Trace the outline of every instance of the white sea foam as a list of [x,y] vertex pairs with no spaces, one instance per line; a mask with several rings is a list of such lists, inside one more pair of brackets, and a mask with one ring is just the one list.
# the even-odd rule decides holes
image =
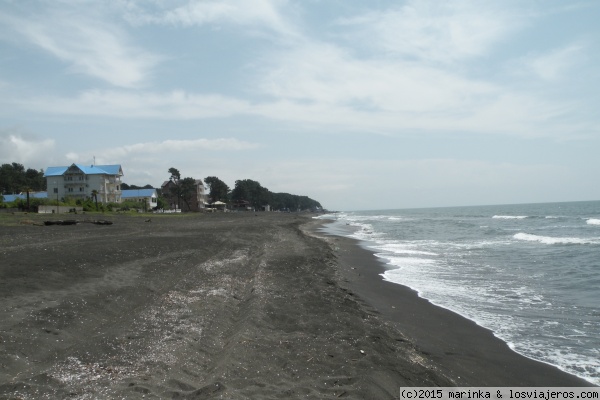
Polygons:
[[[515,207],[462,214],[437,211],[432,215],[420,211],[392,212],[336,213],[337,225],[352,225],[352,236],[365,242],[388,266],[382,274],[383,279],[410,287],[432,303],[458,313],[493,331],[495,335],[508,343],[511,348],[528,357],[552,364],[600,385],[600,354],[597,337],[593,333],[597,325],[597,312],[589,312],[585,307],[570,303],[571,299],[576,299],[576,293],[568,293],[566,300],[554,285],[545,285],[546,281],[558,273],[560,263],[588,268],[585,260],[573,259],[576,254],[592,254],[600,243],[600,234],[594,234],[600,225],[600,216],[590,209],[572,215],[557,207],[540,208]],[[521,260],[527,272],[510,268]],[[573,321],[565,321],[563,315],[573,315]],[[557,255],[551,246],[561,246]],[[571,322],[583,333],[577,333]],[[543,257],[558,257],[555,261]],[[552,349],[562,349],[559,353]],[[523,257],[514,258],[522,253]]]
[[542,345],[534,341],[530,341],[525,339],[521,346],[517,346],[516,351],[523,350],[539,355],[533,358],[559,366],[560,369],[583,378],[595,384],[599,384],[600,380],[598,372],[600,369],[600,351],[597,350],[589,352],[592,354],[578,354],[573,352],[571,348],[565,348],[557,347],[553,348]]
[[390,217],[386,215],[353,215],[349,214],[341,213],[340,218],[342,218],[352,222],[364,221],[383,220],[388,220]]
[[556,237],[540,236],[521,232],[514,235],[513,238],[520,240],[526,241],[537,242],[544,244],[552,245],[557,244],[600,244],[600,239],[596,238],[590,238],[564,237]]
[[389,242],[375,246],[376,249],[381,250],[395,254],[401,254],[432,256],[438,256],[438,254],[433,252],[426,251],[420,250],[414,250],[412,245],[408,244],[401,244],[393,242]]
[[396,249],[392,250],[389,250],[395,254],[412,255],[420,255],[433,256],[437,256],[438,254],[436,253],[424,251],[417,250],[403,249]]
[[[386,259],[390,265],[401,268],[409,268],[422,267],[431,265],[435,264],[435,260],[422,258],[412,257],[394,257],[387,254],[376,254],[376,256]],[[395,283],[400,283],[399,281]]]
[[335,220],[339,218],[339,215],[335,213],[331,213],[327,214],[322,214],[317,216],[311,217],[314,219],[326,219]]
[[371,224],[364,223],[360,222],[349,222],[348,224],[355,227],[359,228],[350,236],[356,239],[369,241],[373,241],[385,235],[380,232],[376,232]]

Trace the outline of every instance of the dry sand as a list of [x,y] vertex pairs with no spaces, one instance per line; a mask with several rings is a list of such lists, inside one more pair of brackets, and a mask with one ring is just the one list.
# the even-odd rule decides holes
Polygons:
[[[427,386],[476,385],[480,376],[494,376],[494,364],[486,375],[473,366],[487,365],[478,354],[472,354],[461,341],[451,342],[457,357],[448,354],[440,336],[427,327],[426,322],[389,312],[401,286],[387,287],[385,297],[372,293],[378,280],[374,258],[347,238],[316,238],[319,222],[300,215],[272,213],[220,213],[212,214],[153,216],[150,222],[139,216],[107,216],[115,224],[106,226],[84,223],[68,226],[37,226],[48,216],[3,216],[0,220],[0,399],[222,398],[227,399],[347,398],[360,399],[397,398],[399,386]],[[584,382],[549,367],[562,384]],[[406,303],[405,309],[427,314],[433,305]],[[547,373],[537,362],[523,368],[535,376]],[[500,386],[518,385],[508,375]],[[481,331],[466,329],[462,334],[481,336]],[[424,324],[425,330],[410,328],[413,324]],[[368,268],[359,276],[355,268]],[[466,380],[463,375],[466,370],[473,370]],[[511,351],[507,349],[493,350],[498,354]],[[422,339],[412,337],[428,331]],[[82,222],[87,216],[76,216]]]

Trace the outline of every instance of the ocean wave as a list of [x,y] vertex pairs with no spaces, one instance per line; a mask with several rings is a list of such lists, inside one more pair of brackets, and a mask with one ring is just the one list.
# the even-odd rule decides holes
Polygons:
[[[414,257],[397,257],[391,256],[388,254],[377,253],[379,254],[374,254],[378,257],[387,260],[387,264],[402,269],[408,268],[411,269],[415,269],[422,268],[428,266],[432,266],[436,265],[436,261],[431,259],[422,258]],[[397,283],[401,282],[395,281]]]
[[409,248],[406,244],[392,243],[381,244],[373,247],[376,249],[381,250],[394,254],[413,255],[438,256],[438,254],[433,252],[420,250],[416,250]]
[[334,220],[338,219],[338,215],[333,213],[328,213],[330,214],[323,214],[312,217],[314,219],[327,219]]
[[589,219],[586,221],[588,225],[600,225],[600,219],[595,219],[591,218],[593,219]]
[[524,219],[529,217],[527,216],[520,216],[502,215],[495,215],[491,218],[496,219]]
[[385,236],[385,233],[375,231],[373,226],[367,223],[352,221],[348,220],[347,225],[357,228],[357,230],[350,236],[359,240],[371,241],[376,240]]
[[386,220],[390,219],[390,216],[386,215],[363,215],[349,214],[345,214],[343,215],[344,219],[355,222],[368,221],[373,221]]
[[540,236],[521,232],[514,235],[513,238],[524,241],[529,241],[552,245],[555,244],[600,244],[600,239],[596,238],[588,238],[566,237],[556,237]]

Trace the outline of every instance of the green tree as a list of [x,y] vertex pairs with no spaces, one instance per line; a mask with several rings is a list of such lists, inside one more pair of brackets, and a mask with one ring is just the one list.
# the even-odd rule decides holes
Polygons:
[[233,201],[245,200],[249,202],[255,209],[259,209],[263,206],[269,203],[270,192],[265,188],[261,186],[259,182],[248,179],[243,180],[236,180],[234,189],[232,190],[231,195]]
[[156,208],[160,210],[163,210],[169,208],[169,203],[162,195],[158,195],[158,199],[156,199]]
[[204,181],[209,189],[209,199],[212,204],[217,201],[228,202],[229,197],[230,193],[230,188],[222,181],[218,178],[214,176],[210,176],[204,179]]
[[0,189],[3,193],[7,193],[12,194],[21,192],[21,187],[25,185],[24,173],[24,169],[23,165],[16,163],[10,164],[3,164],[0,168]]
[[186,204],[188,210],[191,210],[190,202],[194,197],[196,193],[196,179],[189,177],[180,180],[179,183],[180,194],[181,198]]
[[43,176],[43,171],[39,171],[29,168],[26,171],[24,165],[14,162],[10,164],[7,163],[0,166],[0,192],[5,193],[19,193],[29,189],[32,191],[42,191],[46,189],[46,181]]
[[28,186],[26,189],[25,187],[26,195],[26,210],[29,211],[31,206],[30,196],[30,192],[32,191]]
[[171,167],[168,171],[171,175],[170,180],[178,182],[181,178],[181,175],[178,169]]
[[42,191],[46,190],[46,180],[43,175],[44,175],[43,170],[38,171],[34,169],[28,168],[25,172],[25,177],[26,185],[33,191]]
[[96,211],[98,211],[98,190],[94,190],[96,189],[92,190],[92,198],[94,199],[95,203]]
[[285,209],[293,211],[308,210],[315,210],[323,208],[319,202],[306,196],[300,196],[287,193],[273,193],[269,192],[269,197],[268,204],[270,204],[272,209],[277,210],[285,210]]
[[121,183],[121,190],[130,190],[149,189],[154,189],[154,187],[152,185],[148,184],[144,186],[140,186],[132,184],[133,185],[130,185],[126,183],[122,182],[124,183]]
[[182,192],[180,183],[181,175],[178,169],[171,167],[168,171],[171,175],[169,179],[173,184],[171,188],[171,193],[169,194],[177,199],[177,206],[180,210],[181,206]]
[[169,206],[168,202],[162,195],[159,195],[158,199],[157,197],[157,207],[155,208],[163,210],[168,208]]

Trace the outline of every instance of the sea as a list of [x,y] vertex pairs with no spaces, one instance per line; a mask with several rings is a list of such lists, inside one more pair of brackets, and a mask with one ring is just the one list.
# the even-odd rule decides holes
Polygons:
[[490,330],[517,352],[527,357],[550,364],[600,386],[600,201],[555,203],[340,212],[319,217],[334,220],[329,226],[329,231],[358,239],[387,264],[382,279],[412,288],[422,297],[437,305],[453,311]]

